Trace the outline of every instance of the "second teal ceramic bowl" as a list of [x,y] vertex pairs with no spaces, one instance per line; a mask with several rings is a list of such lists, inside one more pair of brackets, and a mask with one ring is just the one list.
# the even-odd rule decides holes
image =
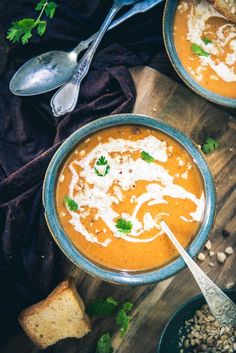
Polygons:
[[182,64],[177,53],[174,42],[173,34],[174,20],[177,7],[179,3],[179,0],[166,0],[165,8],[163,18],[163,32],[164,40],[167,52],[171,62],[174,68],[179,75],[186,84],[196,93],[200,95],[206,99],[214,103],[224,106],[232,108],[236,108],[236,99],[230,98],[225,97],[214,93],[204,88],[195,81],[192,77],[186,70]]
[[177,259],[160,268],[139,273],[135,272],[130,272],[116,271],[101,267],[91,261],[81,254],[77,248],[72,243],[64,231],[61,225],[56,211],[55,190],[59,172],[64,161],[77,144],[84,139],[100,130],[116,126],[135,124],[150,128],[156,129],[167,134],[180,143],[183,147],[192,157],[196,163],[202,176],[205,190],[206,204],[203,220],[200,228],[189,248],[188,252],[191,257],[195,257],[198,253],[206,241],[214,220],[215,206],[215,193],[214,186],[211,174],[207,164],[202,154],[192,141],[185,135],[164,122],[160,120],[151,118],[146,116],[130,114],[122,114],[120,115],[114,115],[99,119],[86,125],[75,132],[62,144],[53,157],[50,163],[45,176],[43,192],[43,202],[45,210],[45,217],[52,235],[58,245],[64,253],[74,264],[90,274],[109,282],[121,284],[138,285],[152,283],[160,281],[172,276],[185,267],[184,261],[180,258]]

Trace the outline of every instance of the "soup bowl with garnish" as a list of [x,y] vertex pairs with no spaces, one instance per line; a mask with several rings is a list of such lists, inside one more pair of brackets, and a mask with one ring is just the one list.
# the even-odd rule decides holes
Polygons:
[[46,172],[43,191],[43,201],[47,223],[53,237],[66,256],[76,265],[92,275],[113,283],[136,285],[158,282],[172,276],[186,266],[160,227],[160,221],[164,219],[177,238],[193,258],[197,255],[207,238],[213,223],[215,208],[215,194],[212,176],[202,153],[188,137],[161,120],[135,114],[122,114],[105,117],[88,124],[73,133],[62,145],[54,155]]
[[167,0],[163,18],[163,32],[166,49],[174,68],[186,84],[194,91],[206,99],[217,104],[232,108],[236,108],[236,25],[228,20],[221,14],[210,4],[205,0],[194,1],[178,0]]

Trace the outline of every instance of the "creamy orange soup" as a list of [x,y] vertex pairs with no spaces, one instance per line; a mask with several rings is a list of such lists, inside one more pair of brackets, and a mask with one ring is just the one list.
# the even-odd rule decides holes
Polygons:
[[161,229],[160,224],[160,219],[164,219],[184,247],[190,243],[199,227],[204,209],[204,196],[202,179],[197,167],[187,152],[173,139],[163,133],[138,126],[119,126],[98,132],[79,144],[65,162],[59,176],[56,191],[56,201],[58,214],[63,228],[75,246],[79,249],[82,254],[96,263],[112,269],[132,271],[139,271],[155,268],[165,264],[177,256],[177,252]]
[[226,19],[209,4],[205,0],[185,1],[181,0],[176,12],[174,24],[174,39],[177,52],[182,63],[185,68],[189,73],[200,85],[209,90],[220,95],[231,98],[236,98],[236,25],[230,22]]

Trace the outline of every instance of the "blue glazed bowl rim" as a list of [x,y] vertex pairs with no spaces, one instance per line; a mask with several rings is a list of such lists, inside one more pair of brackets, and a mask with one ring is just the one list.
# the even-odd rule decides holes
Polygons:
[[167,53],[174,68],[178,74],[183,80],[193,91],[197,93],[204,98],[214,103],[224,106],[232,108],[236,108],[236,99],[232,98],[229,98],[222,96],[204,88],[194,80],[184,67],[182,63],[179,58],[178,54],[175,47],[173,36],[173,26],[174,18],[176,10],[179,0],[167,0],[165,6],[163,18],[163,33],[164,41]]
[[52,236],[60,248],[64,253],[74,264],[93,276],[98,277],[106,281],[120,284],[139,285],[158,282],[171,277],[186,266],[182,259],[178,258],[165,266],[157,269],[139,273],[109,270],[93,263],[79,252],[67,236],[61,225],[56,211],[55,198],[55,187],[60,169],[65,159],[80,141],[86,138],[97,131],[116,126],[123,125],[141,125],[147,127],[156,129],[167,134],[179,142],[192,157],[196,161],[204,182],[206,202],[204,218],[201,226],[194,240],[189,247],[188,252],[191,257],[195,257],[198,253],[207,239],[214,221],[215,209],[215,192],[214,185],[211,173],[203,155],[191,140],[181,132],[168,124],[156,118],[152,118],[144,115],[130,114],[120,114],[101,118],[85,125],[70,135],[55,153],[47,169],[44,180],[42,200],[45,210],[45,217]]
[[[199,299],[204,299],[205,303],[207,303],[206,302],[202,293],[190,298],[186,301],[177,307],[177,308],[168,320],[161,334],[157,349],[157,353],[162,353],[161,351],[164,338],[165,335],[167,330],[168,330],[169,326],[175,319],[178,314],[184,309]],[[228,289],[224,288],[222,288],[222,290],[225,294],[230,293],[236,293],[236,289],[232,288]]]

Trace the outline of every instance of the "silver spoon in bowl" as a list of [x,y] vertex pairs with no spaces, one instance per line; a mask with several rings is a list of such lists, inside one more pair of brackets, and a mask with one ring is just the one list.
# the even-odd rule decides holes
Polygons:
[[195,279],[203,294],[214,317],[223,325],[232,326],[236,326],[236,306],[232,300],[207,276],[195,262],[188,254],[176,238],[164,220],[159,223],[162,229],[171,241],[178,251],[182,257]]
[[95,39],[89,48],[76,67],[74,72],[72,78],[59,89],[53,96],[51,100],[51,105],[53,114],[57,117],[73,111],[76,105],[78,99],[80,88],[81,82],[88,72],[95,53],[99,45],[111,22],[119,10],[125,6],[136,2],[139,0],[113,0],[113,4]]
[[[55,50],[44,53],[32,58],[19,68],[12,78],[9,87],[13,94],[21,96],[29,96],[42,94],[55,89],[62,85],[70,79],[77,65],[77,59],[79,54],[88,48],[91,43],[96,39],[97,33],[95,33],[87,39],[81,42],[70,52]],[[109,30],[115,27],[136,14],[146,12],[164,0],[142,0],[135,4],[125,13],[111,23],[108,29]]]

